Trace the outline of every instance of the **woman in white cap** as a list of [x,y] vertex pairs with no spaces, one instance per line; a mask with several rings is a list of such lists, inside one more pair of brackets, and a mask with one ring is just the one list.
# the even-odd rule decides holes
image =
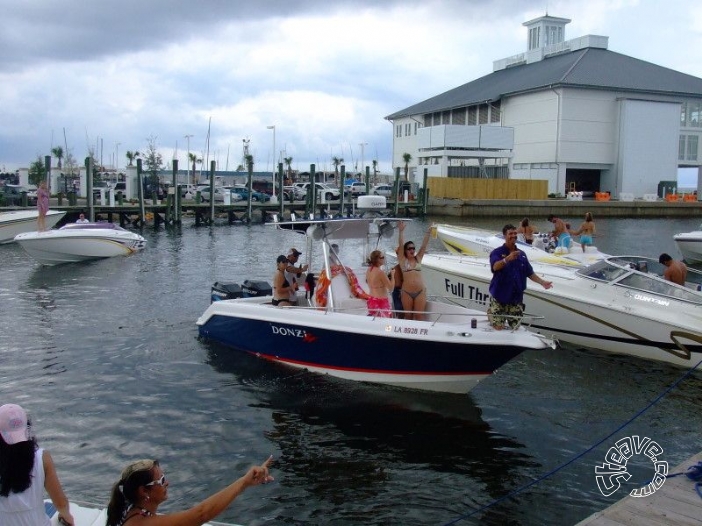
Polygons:
[[122,471],[120,479],[113,487],[110,501],[108,505],[106,526],[137,526],[141,525],[166,526],[198,526],[215,518],[234,500],[249,487],[273,481],[273,477],[269,475],[268,467],[272,460],[271,455],[262,465],[252,467],[241,477],[223,489],[187,510],[168,514],[157,514],[159,505],[167,500],[169,483],[157,460],[139,460],[129,465]]
[[73,526],[74,520],[69,510],[69,502],[62,489],[53,461],[49,452],[38,447],[36,440],[31,434],[26,412],[17,404],[6,404],[0,407],[0,525],[5,526],[48,526],[50,522],[44,507],[43,492],[45,488],[59,514],[59,519],[65,524]]

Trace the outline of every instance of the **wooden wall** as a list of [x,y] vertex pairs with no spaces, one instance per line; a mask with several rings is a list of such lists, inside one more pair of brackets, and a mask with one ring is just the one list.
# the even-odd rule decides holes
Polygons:
[[535,200],[548,199],[548,182],[543,180],[500,179],[467,178],[428,177],[428,185],[431,198],[478,199],[502,199],[525,200]]

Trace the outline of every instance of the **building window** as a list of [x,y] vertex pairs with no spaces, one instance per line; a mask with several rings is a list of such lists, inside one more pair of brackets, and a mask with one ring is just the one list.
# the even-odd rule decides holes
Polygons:
[[432,114],[425,114],[424,117],[424,125],[425,127],[432,126]]
[[500,101],[496,101],[495,103],[491,105],[490,122],[493,123],[497,123],[501,122],[501,105]]
[[396,137],[400,137],[402,136],[401,129],[402,131],[402,127],[399,123],[396,127]]
[[693,101],[689,101],[681,104],[681,127],[685,127],[702,128],[702,102]]
[[440,125],[441,123],[441,113],[439,112],[437,112],[433,114],[433,125],[436,126]]
[[414,124],[414,135],[417,135],[417,131],[419,126],[419,124],[420,123],[416,122]]
[[681,162],[685,160],[685,146],[686,142],[685,137],[684,135],[680,135],[679,140],[679,151],[678,158]]
[[470,106],[468,109],[468,125],[476,125],[477,123],[477,106]]
[[487,124],[488,120],[489,108],[487,104],[481,104],[479,107],[479,124]]
[[466,108],[465,107],[452,110],[452,124],[457,125],[465,125],[466,121]]
[[442,112],[442,124],[450,124],[451,112],[449,111],[446,111]]
[[540,27],[534,27],[529,30],[529,44],[528,49],[530,50],[538,48],[539,46]]
[[687,152],[686,161],[696,161],[698,157],[698,136],[694,135],[687,136]]

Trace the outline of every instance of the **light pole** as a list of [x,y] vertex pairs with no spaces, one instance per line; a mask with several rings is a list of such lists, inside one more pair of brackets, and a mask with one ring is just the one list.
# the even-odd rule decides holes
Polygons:
[[272,162],[272,172],[273,190],[271,200],[271,204],[277,203],[276,191],[276,187],[275,183],[276,181],[275,172],[276,168],[275,163],[275,125],[271,125],[266,127],[273,130],[273,139]]
[[194,182],[191,180],[190,171],[190,148],[189,144],[190,138],[194,136],[189,134],[183,137],[186,138],[187,142],[187,156],[186,160],[187,168],[187,184],[191,184]]
[[[364,146],[368,144],[369,143],[359,143],[359,145],[361,149],[361,173],[362,179],[365,183],[364,173],[365,175],[364,160]],[[365,190],[368,191],[368,189]]]

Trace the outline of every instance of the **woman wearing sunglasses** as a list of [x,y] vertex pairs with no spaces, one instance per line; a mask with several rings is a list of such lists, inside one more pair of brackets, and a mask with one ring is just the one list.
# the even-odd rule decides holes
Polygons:
[[399,236],[399,246],[397,250],[399,264],[402,270],[403,278],[403,282],[401,292],[401,299],[404,311],[404,318],[409,319],[422,320],[427,303],[426,290],[421,274],[421,262],[426,250],[430,238],[431,228],[428,229],[424,237],[422,245],[417,252],[415,243],[411,241],[404,242],[403,236],[406,225],[403,221],[398,224]]
[[158,526],[199,526],[215,518],[235,499],[249,487],[273,481],[273,477],[269,475],[268,468],[272,460],[272,455],[262,465],[251,467],[246,474],[228,486],[189,509],[184,511],[169,514],[157,515],[159,505],[167,500],[169,483],[157,460],[142,460],[132,463],[124,469],[119,480],[114,485],[107,511],[107,526],[137,526],[141,525]]

